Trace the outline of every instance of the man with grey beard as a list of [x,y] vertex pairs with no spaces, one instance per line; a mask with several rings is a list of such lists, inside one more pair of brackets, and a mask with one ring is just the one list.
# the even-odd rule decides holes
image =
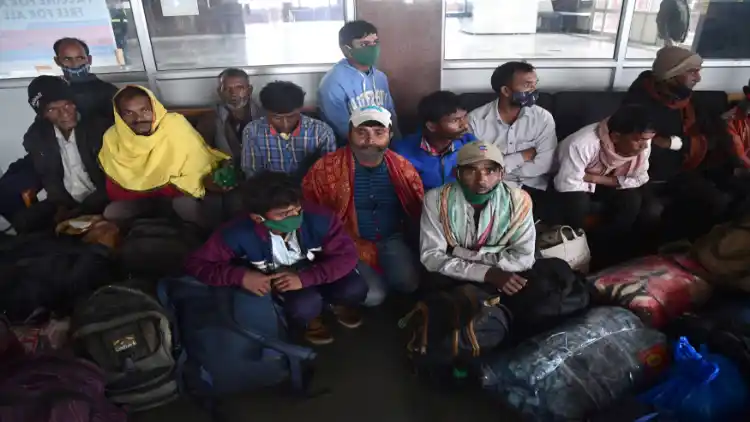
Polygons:
[[348,145],[324,156],[314,164],[303,180],[303,193],[306,199],[331,209],[342,219],[346,231],[355,241],[359,255],[358,270],[368,284],[369,291],[364,305],[375,306],[381,303],[390,289],[409,294],[418,288],[419,265],[416,253],[407,246],[408,230],[417,228],[424,194],[423,186],[418,173],[409,161],[389,149],[392,133],[391,113],[381,106],[369,106],[354,111],[350,117]]
[[220,98],[220,101],[211,112],[203,115],[197,125],[198,131],[209,145],[231,156],[235,165],[239,170],[242,151],[242,131],[250,121],[261,117],[261,109],[256,102],[252,99],[253,87],[250,83],[248,75],[242,69],[228,68],[221,72],[218,78],[219,84],[217,91]]

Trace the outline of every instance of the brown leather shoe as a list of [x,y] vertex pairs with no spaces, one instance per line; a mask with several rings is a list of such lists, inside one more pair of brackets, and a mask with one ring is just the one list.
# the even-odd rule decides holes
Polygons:
[[332,343],[334,340],[333,336],[323,322],[321,317],[318,317],[309,323],[307,328],[304,334],[304,338],[309,342],[314,345],[324,345]]
[[347,307],[343,306],[332,306],[332,310],[338,321],[342,326],[352,329],[359,327],[362,323],[362,319],[358,311],[354,308]]

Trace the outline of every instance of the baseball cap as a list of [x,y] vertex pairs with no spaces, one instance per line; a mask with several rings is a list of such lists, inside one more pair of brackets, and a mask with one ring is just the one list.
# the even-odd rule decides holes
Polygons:
[[350,122],[355,128],[368,121],[374,121],[379,123],[388,128],[392,124],[390,112],[382,107],[378,106],[367,106],[353,111],[350,117]]
[[37,113],[41,113],[45,108],[49,104],[56,101],[63,100],[73,101],[73,94],[67,82],[60,78],[55,76],[45,75],[41,75],[32,80],[28,87],[28,103]]
[[503,155],[497,147],[491,143],[479,140],[467,144],[461,147],[458,152],[457,163],[458,166],[468,165],[485,160],[493,161],[502,166],[504,166],[504,162]]

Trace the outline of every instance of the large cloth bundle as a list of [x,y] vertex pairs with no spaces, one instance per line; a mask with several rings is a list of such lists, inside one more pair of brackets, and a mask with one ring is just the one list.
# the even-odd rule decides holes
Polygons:
[[731,222],[715,226],[711,231],[697,240],[692,248],[691,253],[709,274],[709,281],[718,285],[750,292],[750,214]]
[[631,310],[650,326],[658,328],[663,326],[671,320],[705,303],[711,296],[712,288],[705,280],[694,274],[701,271],[693,261],[681,256],[661,256],[655,255],[636,259],[602,271],[589,277],[597,291],[607,300]]
[[548,422],[573,420],[580,421],[592,413],[603,409],[618,400],[648,379],[659,374],[666,365],[667,359],[666,339],[664,335],[645,326],[639,318],[626,309],[611,307],[593,308],[584,315],[572,319],[555,329],[528,339],[515,348],[490,359],[482,369],[482,379],[484,387],[535,420]]

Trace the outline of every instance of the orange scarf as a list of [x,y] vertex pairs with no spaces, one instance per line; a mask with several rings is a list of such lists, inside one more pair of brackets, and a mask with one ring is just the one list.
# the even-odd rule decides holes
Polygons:
[[[360,260],[377,269],[377,251],[375,243],[364,239],[360,239],[353,193],[354,167],[354,157],[350,148],[346,146],[326,155],[315,163],[304,178],[302,187],[304,198],[333,210],[342,220],[347,233],[353,238],[357,246]],[[411,164],[405,158],[387,149],[384,158],[388,171],[396,193],[407,216],[417,221],[420,215],[424,196],[423,184],[417,172]]]
[[707,139],[700,131],[697,124],[695,110],[691,101],[691,97],[681,100],[676,100],[672,98],[668,98],[657,90],[653,77],[644,79],[645,87],[651,96],[669,108],[674,109],[679,109],[682,115],[683,133],[690,140],[689,151],[683,162],[683,169],[690,170],[697,168],[702,163],[706,156],[708,151],[708,143]]
[[744,166],[746,168],[750,168],[750,118],[742,107],[737,106],[732,112],[727,120],[727,125],[728,131],[732,139],[732,151]]

